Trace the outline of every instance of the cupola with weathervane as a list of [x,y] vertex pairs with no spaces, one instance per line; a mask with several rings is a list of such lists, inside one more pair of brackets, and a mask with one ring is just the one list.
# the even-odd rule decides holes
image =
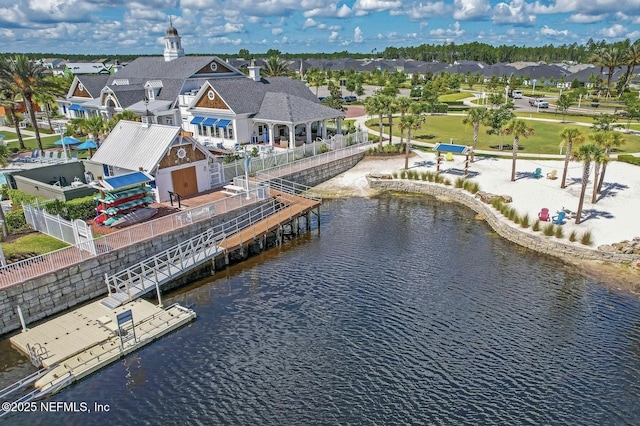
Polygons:
[[166,32],[165,39],[164,57],[165,61],[171,61],[180,57],[185,56],[184,50],[181,46],[181,38],[178,33],[177,29],[173,27],[171,18],[170,20],[170,25]]

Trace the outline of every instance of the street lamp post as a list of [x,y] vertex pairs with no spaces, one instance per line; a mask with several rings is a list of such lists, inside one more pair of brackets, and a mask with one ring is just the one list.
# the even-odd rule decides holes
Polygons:
[[580,108],[582,96],[582,94],[579,94],[579,97],[578,108]]
[[58,127],[61,139],[61,143],[63,150],[63,154],[66,162],[68,158],[67,156],[65,143],[64,140],[64,136],[62,130],[62,125],[58,123]]
[[532,81],[533,85],[532,96],[535,95],[535,88],[537,81],[538,80],[534,79]]

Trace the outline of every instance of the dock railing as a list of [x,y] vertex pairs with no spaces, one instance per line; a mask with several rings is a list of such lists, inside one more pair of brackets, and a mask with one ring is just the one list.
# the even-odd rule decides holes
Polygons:
[[[253,204],[262,199],[258,195],[258,189],[251,189],[248,194],[240,194],[188,209],[124,229],[95,239],[96,251],[98,256],[174,230],[212,217],[219,214]],[[89,259],[96,256],[79,246],[75,245],[0,267],[0,289],[8,287]]]

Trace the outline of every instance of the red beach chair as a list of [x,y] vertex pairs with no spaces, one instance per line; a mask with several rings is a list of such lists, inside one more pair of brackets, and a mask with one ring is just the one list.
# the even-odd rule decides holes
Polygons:
[[549,209],[547,208],[542,208],[540,212],[538,214],[539,219],[543,221],[550,221]]

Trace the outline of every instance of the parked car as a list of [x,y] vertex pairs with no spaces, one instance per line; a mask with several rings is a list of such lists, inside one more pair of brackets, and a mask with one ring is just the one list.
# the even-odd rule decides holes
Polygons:
[[322,102],[326,100],[328,98],[326,97],[318,97],[318,100]]
[[520,90],[512,90],[511,93],[511,97],[514,99],[521,99],[523,96],[523,92]]
[[548,108],[549,106],[548,102],[545,99],[541,98],[530,98],[528,103],[532,106],[540,108]]
[[343,100],[346,103],[353,102],[357,100],[357,97],[355,96],[345,96],[344,95]]

